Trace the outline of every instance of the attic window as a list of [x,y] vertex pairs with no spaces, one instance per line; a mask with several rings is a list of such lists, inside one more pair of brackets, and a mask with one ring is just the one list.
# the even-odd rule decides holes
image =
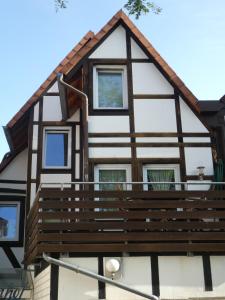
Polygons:
[[70,129],[45,129],[44,140],[43,166],[45,168],[69,168],[70,166],[71,148],[70,143],[71,145],[71,134]]
[[127,101],[127,75],[125,66],[116,66],[112,65],[108,66],[109,65],[101,66],[94,66],[94,72],[93,76],[94,80],[93,82],[94,88],[94,109],[127,109],[128,106]]

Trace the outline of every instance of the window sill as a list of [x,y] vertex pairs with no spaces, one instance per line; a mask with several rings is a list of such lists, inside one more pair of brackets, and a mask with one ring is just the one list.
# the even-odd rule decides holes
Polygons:
[[124,108],[126,109],[90,109],[89,111],[89,115],[129,115],[129,111],[128,108]]

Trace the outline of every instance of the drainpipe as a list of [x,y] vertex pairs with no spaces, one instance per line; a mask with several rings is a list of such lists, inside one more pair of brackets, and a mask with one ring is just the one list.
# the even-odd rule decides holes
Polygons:
[[[88,135],[88,97],[86,94],[67,83],[63,80],[63,74],[58,74],[59,80],[60,83],[64,86],[74,91],[74,92],[82,97],[82,112],[83,112],[82,116],[82,120],[83,138],[83,145],[84,165],[84,181],[87,182],[88,180]],[[85,184],[83,189],[87,188]]]
[[108,278],[104,276],[102,276],[88,270],[82,268],[76,265],[75,265],[58,260],[48,256],[44,253],[43,254],[43,259],[50,264],[52,264],[68,269],[92,278],[102,282],[107,283],[114,286],[132,293],[145,298],[148,299],[155,300],[159,300],[159,297],[153,295],[149,295],[141,292],[126,285],[115,281]]

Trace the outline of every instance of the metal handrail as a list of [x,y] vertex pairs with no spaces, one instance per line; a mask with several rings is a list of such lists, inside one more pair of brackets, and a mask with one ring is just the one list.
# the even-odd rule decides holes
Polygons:
[[114,286],[132,293],[145,298],[148,299],[155,300],[159,300],[159,297],[158,297],[154,295],[149,295],[138,290],[132,288],[122,283],[117,282],[104,276],[102,276],[88,270],[72,264],[61,261],[48,256],[44,253],[43,254],[43,259],[49,263],[52,264],[68,269],[92,278],[97,280],[101,282],[107,283]]
[[145,186],[150,184],[153,185],[158,185],[156,184],[164,185],[162,184],[169,185],[178,185],[186,187],[195,185],[204,186],[209,186],[207,185],[213,186],[217,186],[222,185],[220,186],[225,186],[225,182],[200,181],[182,182],[161,182],[163,181],[157,182],[148,182],[144,181],[140,182],[109,182],[101,182],[97,181],[93,182],[85,182],[82,181],[78,182],[44,182],[40,183],[37,193],[39,191],[45,186],[50,187],[48,186],[55,185],[60,186],[61,190],[62,188],[63,190],[65,185],[95,185],[108,184],[119,185],[117,184],[128,186],[137,185],[141,185]]

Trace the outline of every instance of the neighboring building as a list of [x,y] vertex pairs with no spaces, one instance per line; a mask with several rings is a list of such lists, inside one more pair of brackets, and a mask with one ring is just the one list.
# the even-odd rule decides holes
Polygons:
[[[11,151],[3,160],[0,166],[0,200],[4,204],[13,204],[16,211],[18,236],[12,241],[0,241],[0,256],[3,263],[0,267],[22,268],[23,252],[25,268],[35,268],[33,294],[33,300],[59,300],[86,299],[130,300],[143,298],[54,265],[48,265],[42,258],[43,253],[69,263],[78,265],[106,277],[114,276],[115,282],[122,282],[145,293],[159,296],[163,299],[212,299],[225,298],[225,200],[224,185],[213,181],[224,181],[223,156],[221,145],[224,141],[219,134],[215,136],[213,125],[202,117],[199,102],[124,13],[120,10],[96,35],[90,31],[84,37],[57,67],[48,78],[5,127],[5,132]],[[114,257],[120,265],[119,271],[111,275],[107,262]],[[87,94],[88,100],[78,92],[72,88],[80,90]],[[26,230],[24,238],[24,214],[26,218]],[[215,176],[220,169],[220,177]]]
[[199,101],[200,110],[203,117],[207,123],[214,132],[216,138],[218,155],[225,161],[225,96],[224,96],[218,101]]
[[6,237],[7,235],[8,230],[7,229],[7,224],[8,224],[7,220],[4,220],[6,219],[0,217],[0,238]]

